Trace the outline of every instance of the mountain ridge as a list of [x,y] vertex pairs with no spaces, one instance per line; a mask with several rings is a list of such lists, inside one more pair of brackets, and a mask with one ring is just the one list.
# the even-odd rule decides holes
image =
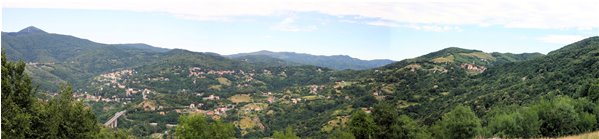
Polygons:
[[[486,123],[495,111],[507,106],[524,106],[541,100],[567,96],[578,100],[591,99],[598,100],[599,95],[594,94],[592,85],[599,84],[599,37],[590,37],[565,46],[546,55],[535,53],[516,54],[478,51],[454,47],[447,48],[418,57],[399,61],[377,68],[361,70],[333,70],[324,67],[301,64],[295,65],[284,60],[261,55],[249,55],[231,58],[208,52],[203,53],[180,49],[171,49],[165,52],[149,49],[143,44],[114,45],[97,43],[66,35],[34,33],[8,36],[2,33],[2,50],[8,50],[6,54],[14,59],[28,59],[26,69],[36,83],[55,85],[62,83],[74,84],[78,98],[89,104],[98,116],[99,121],[105,121],[114,112],[128,109],[127,120],[119,121],[119,127],[131,131],[138,136],[149,136],[154,133],[163,133],[169,129],[167,125],[177,124],[178,116],[190,113],[203,113],[208,116],[236,124],[241,138],[266,137],[291,125],[298,127],[295,131],[302,137],[323,138],[346,125],[352,111],[372,111],[375,104],[388,103],[402,115],[406,115],[427,126],[432,126],[454,107],[463,105],[469,108]],[[62,54],[50,50],[63,46],[70,49],[61,49]]]
[[227,57],[236,58],[249,55],[263,55],[284,60],[289,62],[309,65],[313,65],[317,66],[326,67],[338,70],[343,70],[347,69],[358,70],[368,69],[378,67],[394,62],[394,61],[386,59],[363,60],[356,58],[351,57],[347,55],[332,55],[328,56],[320,55],[315,55],[303,53],[289,52],[275,52],[264,50],[254,52],[246,53],[241,53],[229,55]]

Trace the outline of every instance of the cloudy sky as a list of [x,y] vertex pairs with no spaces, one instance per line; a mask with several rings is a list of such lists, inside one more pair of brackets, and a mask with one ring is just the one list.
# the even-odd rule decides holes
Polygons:
[[72,35],[102,43],[143,43],[166,48],[181,48],[201,52],[214,52],[222,54],[230,54],[263,50],[300,52],[321,55],[347,55],[363,59],[388,59],[399,60],[418,56],[448,47],[457,47],[481,50],[488,52],[509,52],[513,53],[534,52],[546,53],[584,38],[599,35],[599,1],[525,1],[502,2],[455,1],[430,2],[412,1],[353,1],[349,0],[328,2],[305,0],[301,1],[279,0],[274,1],[258,0],[221,0],[215,1],[179,0],[5,0],[2,3],[2,31],[14,32],[29,26],[35,26],[48,32]]

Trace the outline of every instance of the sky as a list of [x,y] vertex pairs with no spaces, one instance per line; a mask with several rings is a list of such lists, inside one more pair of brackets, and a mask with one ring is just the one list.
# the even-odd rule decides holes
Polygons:
[[3,0],[2,4],[2,32],[15,32],[32,25],[50,33],[71,35],[101,43],[113,44],[124,43],[142,43],[165,48],[178,48],[201,52],[215,52],[223,55],[264,50],[280,52],[295,52],[319,55],[346,55],[362,59],[385,59],[400,60],[419,56],[449,47],[456,47],[493,52],[525,53],[534,52],[547,53],[582,39],[599,35],[599,1],[484,1],[382,1],[378,0],[360,1],[345,0],[317,1],[305,0],[301,1],[281,0],[274,1],[260,0],[221,0],[217,1],[187,0]]

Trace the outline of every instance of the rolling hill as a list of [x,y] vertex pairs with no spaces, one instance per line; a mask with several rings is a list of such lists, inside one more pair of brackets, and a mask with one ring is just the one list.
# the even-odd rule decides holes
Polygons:
[[[349,117],[353,111],[372,111],[376,104],[389,103],[398,114],[406,115],[425,127],[432,127],[454,107],[462,105],[472,109],[488,132],[492,132],[490,126],[496,115],[526,108],[542,107],[549,111],[538,112],[540,118],[548,118],[542,114],[559,112],[553,106],[568,110],[572,123],[583,123],[582,119],[589,121],[599,120],[599,92],[599,37],[592,37],[571,44],[545,55],[538,53],[515,54],[507,53],[490,53],[453,47],[444,49],[418,57],[395,62],[386,60],[376,61],[366,61],[344,56],[318,56],[294,53],[265,51],[227,56],[211,53],[202,53],[179,49],[165,49],[142,44],[103,44],[66,35],[47,33],[32,26],[17,32],[2,32],[2,50],[10,60],[23,60],[28,62],[26,69],[36,84],[42,84],[42,91],[54,92],[60,83],[70,83],[76,87],[75,96],[88,104],[98,116],[98,121],[104,121],[117,111],[128,110],[126,120],[119,121],[119,128],[128,129],[133,135],[146,137],[172,130],[180,115],[202,113],[212,118],[234,123],[240,138],[269,137],[276,131],[281,131],[293,124],[296,133],[303,137],[326,138],[335,131],[346,128]],[[596,125],[591,127],[578,127],[564,134],[580,133],[592,129],[597,130]],[[545,130],[534,136],[556,136]],[[542,120],[541,128],[551,127]],[[344,70],[340,69],[363,69],[359,70]]]
[[295,63],[307,65],[311,65],[330,68],[332,69],[341,70],[349,69],[358,70],[369,69],[379,67],[393,62],[395,61],[383,59],[377,60],[362,60],[344,55],[323,56],[306,54],[301,53],[287,52],[273,52],[264,50],[256,52],[248,53],[243,53],[230,55],[228,56],[237,59],[243,59],[247,56],[254,56],[258,55],[263,56],[268,56],[274,58],[280,59],[286,61],[290,63]]

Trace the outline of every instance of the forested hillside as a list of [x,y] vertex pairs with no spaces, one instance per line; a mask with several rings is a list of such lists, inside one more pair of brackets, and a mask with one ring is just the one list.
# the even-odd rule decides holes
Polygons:
[[[247,55],[230,58],[213,53],[201,53],[178,49],[164,49],[141,44],[103,44],[65,35],[47,33],[32,26],[19,32],[2,33],[3,77],[2,103],[3,107],[3,137],[38,137],[38,135],[22,135],[4,131],[6,126],[13,127],[15,119],[5,118],[5,114],[50,116],[42,112],[65,113],[51,108],[73,103],[73,110],[81,110],[89,121],[84,121],[89,128],[84,137],[131,135],[141,137],[169,137],[260,138],[264,137],[287,138],[451,138],[500,137],[516,138],[565,136],[598,130],[599,116],[599,37],[590,37],[544,55],[539,53],[514,54],[508,53],[490,53],[452,47],[415,58],[395,62],[381,67],[363,70],[339,70],[263,55]],[[23,90],[16,94],[26,93],[32,101],[34,94],[41,101],[25,102],[5,103],[6,96],[15,96],[15,91],[7,93],[4,88],[10,85],[6,77],[31,75],[32,83],[25,88],[40,85],[39,90]],[[116,112],[124,111],[128,112],[119,120],[117,132],[109,132],[94,125],[108,121]],[[5,66],[18,72],[5,76]],[[27,63],[16,64],[3,62],[21,60]],[[60,86],[67,83],[73,86],[72,90]],[[38,105],[33,108],[23,106],[31,103]],[[78,135],[66,135],[63,137],[83,137]],[[12,109],[27,109],[28,113]],[[348,62],[363,66],[362,62]],[[61,99],[78,100],[72,102]],[[8,106],[11,111],[5,111]]]
[[362,60],[344,55],[322,56],[290,52],[273,52],[264,50],[256,52],[235,54],[228,56],[237,59],[247,59],[247,56],[251,58],[256,56],[269,57],[283,60],[290,63],[319,66],[339,70],[351,69],[354,70],[362,70],[374,68],[386,65],[394,62],[395,61],[385,59],[369,60]]

